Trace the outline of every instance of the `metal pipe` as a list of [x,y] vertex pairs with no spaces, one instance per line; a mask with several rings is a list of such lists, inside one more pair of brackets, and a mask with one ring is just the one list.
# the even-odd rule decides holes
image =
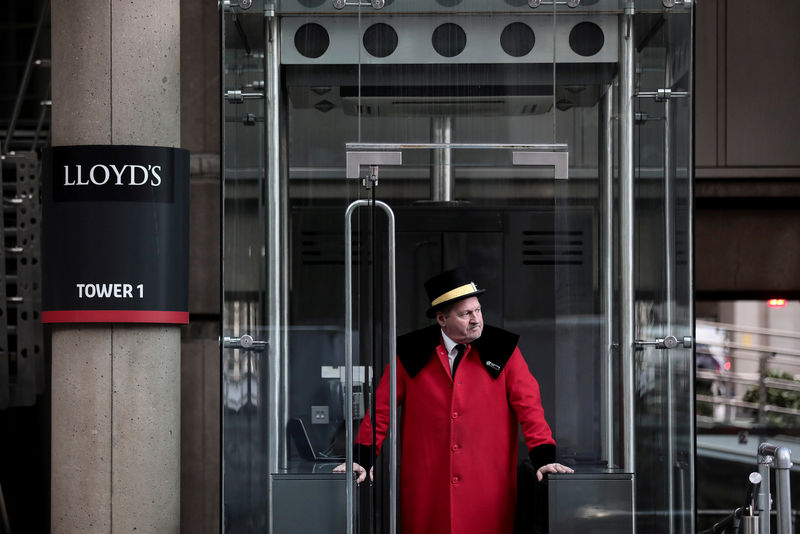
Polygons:
[[11,141],[22,106],[32,70],[36,50],[43,25],[50,6],[49,1],[43,3],[39,19],[37,23],[30,50],[21,82],[10,120],[1,154],[8,154]]
[[625,13],[621,16],[620,31],[620,53],[619,130],[620,146],[619,163],[620,185],[620,292],[621,327],[620,352],[622,372],[622,395],[624,458],[624,469],[634,474],[636,466],[635,462],[634,373],[634,253],[634,170],[633,147],[634,111],[633,101],[634,69],[634,29],[633,2],[626,2]]
[[759,391],[758,414],[758,421],[759,425],[764,425],[766,421],[767,388],[765,382],[767,371],[767,365],[768,355],[762,355],[759,359]]
[[[279,473],[282,444],[286,441],[282,406],[285,402],[286,391],[281,391],[284,385],[282,364],[284,351],[281,318],[284,304],[282,300],[282,264],[280,259],[283,252],[281,245],[280,173],[281,169],[280,152],[279,104],[280,100],[279,78],[280,56],[279,21],[274,13],[265,17],[266,34],[264,66],[268,83],[265,115],[267,119],[265,136],[266,212],[265,217],[267,256],[265,289],[268,296],[266,324],[268,329],[270,342],[267,355],[269,400],[268,405],[268,442],[267,449],[269,473]],[[274,512],[270,506],[269,527],[272,532]]]
[[760,520],[759,524],[760,534],[770,534],[770,513],[771,507],[770,484],[770,466],[777,447],[768,443],[763,443],[759,445],[757,455],[758,471],[762,478],[758,496],[758,507]]
[[[665,99],[664,104],[664,138],[663,149],[664,167],[663,186],[664,196],[663,201],[665,285],[665,310],[666,328],[665,335],[672,334],[674,325],[675,295],[675,253],[674,238],[675,226],[673,205],[674,187],[674,175],[671,136],[672,121],[670,99]],[[669,532],[675,532],[675,505],[674,474],[676,466],[675,457],[675,400],[673,368],[673,350],[666,350],[664,356],[666,365],[667,385],[667,487]],[[672,84],[671,63],[671,47],[667,46],[665,62],[665,74],[664,87],[670,89]],[[669,24],[670,17],[666,17],[666,24]]]
[[[692,65],[688,70],[690,95],[687,114],[689,118],[688,138],[685,142],[688,154],[686,176],[686,208],[687,214],[686,243],[686,253],[688,261],[688,267],[686,274],[689,290],[687,308],[690,331],[694,336],[695,329],[694,260],[694,130],[694,60],[692,56]],[[691,517],[695,517],[696,507],[696,487],[694,461],[696,457],[696,439],[690,439],[690,453],[688,489]],[[694,399],[696,394],[696,383],[691,375],[695,365],[694,349],[688,354],[687,371],[689,376],[688,385],[688,399]],[[690,18],[691,27],[688,38],[692,40],[689,50],[694,50],[694,23],[696,12],[692,4]],[[690,436],[696,437],[696,417],[688,416]],[[693,346],[696,347],[696,339]]]
[[613,249],[614,238],[613,225],[613,115],[614,87],[613,82],[602,97],[601,107],[602,119],[601,125],[602,155],[602,189],[604,212],[602,223],[603,247],[603,265],[602,269],[603,283],[603,319],[604,319],[602,364],[603,376],[603,404],[602,409],[604,454],[608,467],[615,467],[615,444],[614,422],[616,418],[614,411],[614,388],[613,384],[614,370],[613,362],[614,358],[613,337],[614,329],[613,312],[613,270],[614,266]]
[[433,159],[431,170],[431,200],[448,202],[453,200],[454,172],[452,165],[452,149],[451,145],[452,125],[452,118],[448,116],[431,116],[431,138],[435,144],[447,145],[443,148],[435,148],[432,155]]
[[[283,304],[281,311],[282,337],[281,341],[283,349],[281,358],[282,378],[282,405],[281,410],[282,428],[288,429],[290,400],[290,375],[289,356],[290,352],[289,337],[289,299],[290,255],[286,249],[289,245],[289,223],[288,156],[286,116],[285,111],[280,113],[278,118],[280,146],[281,150],[279,154],[280,176],[279,192],[280,204],[280,243],[284,243],[283,252],[281,256],[281,296]],[[288,442],[284,438],[281,442],[280,464],[282,468],[288,467]],[[288,110],[288,96],[285,92],[280,95],[281,99],[280,110]]]
[[782,446],[777,448],[775,453],[773,462],[776,473],[776,498],[777,520],[777,530],[778,534],[791,534],[792,530],[791,513],[791,499],[790,470],[792,466],[791,455],[791,451],[786,447]]
[[696,324],[714,327],[724,330],[738,333],[761,334],[771,337],[779,337],[800,340],[800,333],[793,331],[787,331],[736,325],[727,323],[721,323],[709,321],[698,320]]
[[741,519],[741,534],[758,534],[759,530],[759,516],[742,516]]

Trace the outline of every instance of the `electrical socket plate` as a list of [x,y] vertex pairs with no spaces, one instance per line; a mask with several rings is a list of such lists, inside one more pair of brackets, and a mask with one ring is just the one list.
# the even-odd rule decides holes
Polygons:
[[311,406],[311,420],[312,424],[329,424],[329,406]]

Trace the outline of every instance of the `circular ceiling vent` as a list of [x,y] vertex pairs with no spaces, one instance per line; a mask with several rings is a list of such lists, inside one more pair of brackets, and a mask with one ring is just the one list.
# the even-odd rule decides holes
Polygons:
[[465,49],[467,37],[465,32],[459,25],[452,23],[446,23],[437,27],[434,31],[432,37],[432,44],[437,53],[445,57],[453,57],[459,54]]
[[321,25],[314,23],[307,23],[297,29],[294,40],[295,46],[299,53],[308,58],[318,58],[323,55],[328,48],[330,43],[329,35],[326,29]]
[[502,49],[508,54],[513,57],[521,57],[526,55],[531,52],[535,44],[535,35],[533,31],[527,24],[520,22],[516,22],[508,25],[504,28],[501,34],[500,41]]
[[437,3],[445,7],[453,7],[461,3],[462,0],[436,0]]
[[377,23],[370,26],[364,33],[362,41],[365,48],[369,54],[375,57],[383,58],[392,54],[396,49],[398,45],[398,36],[394,28],[387,24],[383,23]]
[[571,49],[579,55],[586,57],[592,56],[598,53],[602,48],[604,44],[604,35],[602,29],[597,25],[591,22],[581,22],[573,27],[569,36],[569,44]]

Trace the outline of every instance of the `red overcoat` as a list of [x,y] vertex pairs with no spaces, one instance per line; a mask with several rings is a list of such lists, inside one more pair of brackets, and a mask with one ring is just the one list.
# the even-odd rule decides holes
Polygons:
[[[402,534],[509,534],[513,532],[516,493],[518,422],[521,426],[535,468],[555,460],[555,443],[543,413],[538,384],[531,374],[517,346],[518,336],[486,325],[481,337],[469,345],[459,365],[455,383],[451,377],[449,361],[441,340],[439,326],[433,326],[398,338],[397,401],[402,408],[399,430],[401,447],[400,462],[400,502]],[[386,435],[389,421],[389,374],[387,369],[379,384],[376,394],[376,439],[378,452]],[[372,441],[370,416],[362,422],[356,441],[361,457]],[[362,459],[362,463],[372,463],[370,459]]]

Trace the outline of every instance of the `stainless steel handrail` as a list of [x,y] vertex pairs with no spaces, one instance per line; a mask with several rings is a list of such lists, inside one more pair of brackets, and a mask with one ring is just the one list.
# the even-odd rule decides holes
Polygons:
[[796,350],[785,348],[779,348],[770,346],[750,345],[734,342],[727,342],[723,343],[698,343],[709,346],[734,349],[746,352],[753,352],[765,354],[773,354],[777,356],[781,356],[800,357],[800,350]]
[[758,327],[743,326],[727,323],[721,323],[710,321],[706,321],[698,319],[696,322],[697,325],[715,327],[719,329],[732,332],[743,333],[767,335],[773,337],[779,337],[795,339],[800,339],[800,333],[793,331],[787,331]]
[[770,405],[762,406],[757,403],[754,403],[731,398],[716,397],[698,394],[695,397],[697,401],[712,404],[716,404],[756,410],[764,409],[764,412],[785,414],[787,415],[800,416],[800,410],[798,410]]
[[[347,496],[347,534],[354,534],[353,516],[353,455],[352,451],[353,435],[353,359],[352,336],[353,332],[352,313],[352,215],[357,207],[373,205],[371,200],[356,200],[348,206],[345,216],[345,298],[346,307],[345,328],[345,366],[346,406],[345,410],[347,451],[346,456]],[[397,405],[396,330],[395,240],[395,220],[393,211],[385,202],[375,201],[375,206],[380,208],[386,213],[388,221],[389,314],[388,332],[390,343],[389,361],[390,381],[390,398],[389,402],[390,418],[388,438],[390,449],[390,486],[389,490],[390,510],[390,534],[396,534],[397,495]]]
[[[778,446],[767,443],[761,443],[758,448],[757,457],[759,473],[762,477],[761,490],[759,494],[759,511],[765,512],[771,509],[769,492],[770,484],[770,466],[776,470],[776,481],[775,486],[776,492],[777,530],[778,534],[790,534],[792,526],[791,493],[790,470],[792,466],[790,449],[784,446]],[[759,525],[761,534],[770,534],[770,513],[765,513]]]
[[765,377],[762,379],[758,373],[727,372],[723,375],[718,374],[714,371],[696,370],[696,378],[699,379],[732,383],[754,386],[763,383],[768,387],[787,390],[788,391],[800,391],[800,382],[783,379]]

